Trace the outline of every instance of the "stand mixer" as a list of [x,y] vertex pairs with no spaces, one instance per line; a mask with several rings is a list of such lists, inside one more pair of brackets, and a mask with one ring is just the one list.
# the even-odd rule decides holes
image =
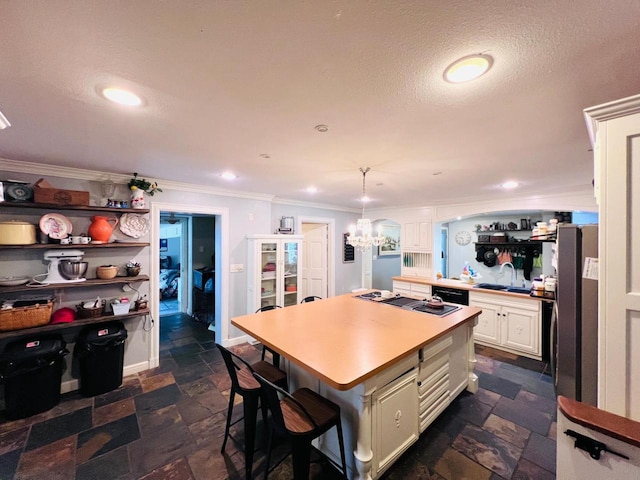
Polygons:
[[43,280],[39,280],[36,282],[44,284],[67,283],[72,283],[85,281],[87,278],[80,278],[71,280],[64,278],[60,272],[60,261],[67,260],[77,262],[81,261],[85,253],[83,251],[76,249],[68,249],[64,250],[47,250],[44,254],[44,259],[49,262],[48,269],[46,276]]

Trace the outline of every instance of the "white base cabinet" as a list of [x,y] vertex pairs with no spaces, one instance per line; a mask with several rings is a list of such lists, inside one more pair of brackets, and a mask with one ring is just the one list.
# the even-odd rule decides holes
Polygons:
[[387,469],[405,450],[417,440],[419,435],[418,420],[416,413],[418,406],[418,398],[416,394],[417,384],[417,370],[413,369],[406,374],[377,391],[372,397],[373,420],[374,430],[373,437],[374,441],[375,463],[374,468],[376,473],[380,473]]
[[501,349],[540,360],[541,356],[541,301],[534,299],[521,299],[495,295],[470,292],[469,301],[470,306],[480,307],[482,311],[474,331],[474,338],[477,343],[493,346]]
[[[291,390],[303,387],[311,388],[340,406],[344,433],[348,478],[369,480],[379,478],[414,443],[418,440],[419,436],[465,388],[472,393],[477,392],[477,376],[472,372],[475,364],[472,324],[468,323],[458,327],[444,336],[392,365],[374,376],[346,391],[339,391],[327,385],[292,362],[285,361]],[[315,446],[336,462],[340,462],[339,445],[334,428],[315,441]]]
[[420,284],[411,282],[395,281],[394,279],[393,284],[393,292],[398,293],[404,295],[411,295],[425,297],[431,297],[431,285]]

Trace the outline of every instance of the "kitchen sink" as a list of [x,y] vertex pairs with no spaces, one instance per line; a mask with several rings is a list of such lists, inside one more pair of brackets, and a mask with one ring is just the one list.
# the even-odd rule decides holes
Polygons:
[[480,283],[475,286],[475,288],[494,290],[500,291],[504,291],[512,293],[529,294],[530,290],[529,288],[512,286],[498,284],[486,283]]
[[498,284],[484,283],[480,283],[475,286],[475,288],[487,289],[494,290],[506,290],[511,287],[504,285]]
[[508,292],[515,293],[530,294],[531,290],[529,288],[519,287],[509,287],[505,290]]

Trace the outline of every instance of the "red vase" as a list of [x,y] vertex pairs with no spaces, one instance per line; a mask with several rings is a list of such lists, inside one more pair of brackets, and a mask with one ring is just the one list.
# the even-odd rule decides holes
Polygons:
[[91,238],[93,242],[108,243],[114,228],[115,228],[118,223],[118,219],[114,217],[92,216],[91,218],[92,222],[88,230],[88,234]]

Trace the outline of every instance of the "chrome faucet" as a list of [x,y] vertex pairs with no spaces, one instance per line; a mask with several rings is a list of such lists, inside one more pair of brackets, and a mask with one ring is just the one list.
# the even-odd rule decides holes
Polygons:
[[512,271],[511,272],[511,279],[510,286],[514,286],[515,278],[515,274],[516,272],[514,267],[512,263],[510,262],[506,262],[502,264],[499,270],[499,273],[502,273],[505,266],[510,266]]

